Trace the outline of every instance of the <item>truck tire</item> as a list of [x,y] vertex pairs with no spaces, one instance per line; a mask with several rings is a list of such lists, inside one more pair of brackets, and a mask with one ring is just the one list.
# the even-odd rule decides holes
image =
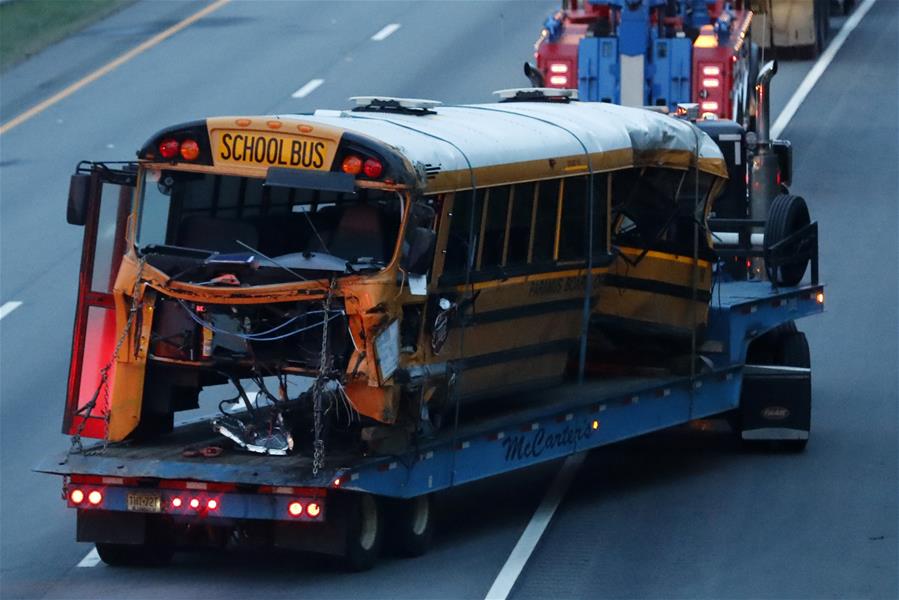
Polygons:
[[[764,243],[766,252],[775,245],[810,223],[810,217],[806,203],[802,197],[787,194],[783,194],[776,197],[770,206],[765,231]],[[777,285],[786,286],[793,286],[799,284],[804,275],[809,261],[808,257],[801,257],[777,267],[766,265],[766,269],[769,279]]]
[[416,557],[425,554],[430,547],[433,537],[434,527],[434,508],[433,497],[429,494],[406,500],[393,501],[390,508],[389,523],[390,536],[396,553],[405,557]]
[[[776,352],[776,364],[793,367],[810,368],[811,366],[809,345],[805,333],[794,331],[780,336]],[[780,448],[793,452],[802,452],[808,444],[808,439],[801,440],[784,440],[779,443]]]
[[95,546],[98,554],[102,561],[112,567],[125,566],[160,566],[168,563],[173,555],[173,550],[170,546],[141,544],[135,545],[108,543],[98,543]]
[[380,555],[383,535],[383,515],[378,500],[370,494],[354,494],[348,497],[347,516],[348,523],[345,555],[344,559],[346,568],[351,571],[357,572],[371,569],[376,563]]

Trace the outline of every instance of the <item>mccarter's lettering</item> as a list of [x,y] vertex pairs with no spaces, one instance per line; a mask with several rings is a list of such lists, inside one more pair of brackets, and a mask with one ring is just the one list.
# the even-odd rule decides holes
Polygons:
[[246,162],[253,162],[266,164],[320,169],[324,164],[325,146],[324,141],[290,140],[245,134],[236,134],[226,133],[222,135],[219,159]]
[[578,441],[591,437],[592,429],[589,424],[579,428],[575,428],[568,426],[559,433],[547,434],[546,430],[540,429],[532,434],[518,435],[509,437],[503,440],[502,445],[506,452],[505,457],[506,461],[520,460],[530,458],[536,458],[542,455],[544,451],[575,445]]

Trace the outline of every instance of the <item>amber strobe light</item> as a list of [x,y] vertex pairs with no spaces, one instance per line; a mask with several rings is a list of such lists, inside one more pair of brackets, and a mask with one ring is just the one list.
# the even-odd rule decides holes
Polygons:
[[352,175],[357,175],[362,172],[363,162],[358,156],[353,155],[349,155],[342,161],[342,168],[343,172]]
[[200,151],[199,145],[194,139],[186,139],[180,143],[180,153],[182,158],[187,161],[193,161],[198,158]]

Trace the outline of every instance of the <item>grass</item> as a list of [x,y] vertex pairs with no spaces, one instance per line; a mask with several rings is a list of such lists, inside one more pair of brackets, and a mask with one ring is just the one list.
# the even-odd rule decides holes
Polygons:
[[46,47],[112,13],[133,0],[13,0],[0,4],[0,71],[4,71]]

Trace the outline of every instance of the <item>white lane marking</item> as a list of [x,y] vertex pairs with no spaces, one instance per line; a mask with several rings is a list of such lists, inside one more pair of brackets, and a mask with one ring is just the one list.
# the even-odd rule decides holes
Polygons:
[[382,41],[391,35],[399,29],[401,25],[397,23],[393,23],[387,25],[384,27],[371,37],[371,41]]
[[833,59],[848,37],[874,5],[877,0],[865,0],[855,11],[844,24],[836,36],[803,80],[772,126],[770,132],[772,139],[778,139],[795,114]]
[[324,79],[312,79],[300,88],[295,91],[291,96],[293,98],[304,98],[317,88],[324,83]]
[[0,319],[4,318],[9,314],[22,305],[22,301],[9,301],[0,306]]
[[77,565],[77,567],[84,568],[97,566],[101,561],[96,549],[94,547]]
[[505,600],[511,592],[521,572],[532,554],[569,487],[574,476],[586,457],[586,451],[568,457],[550,487],[492,585],[486,596],[486,600]]

